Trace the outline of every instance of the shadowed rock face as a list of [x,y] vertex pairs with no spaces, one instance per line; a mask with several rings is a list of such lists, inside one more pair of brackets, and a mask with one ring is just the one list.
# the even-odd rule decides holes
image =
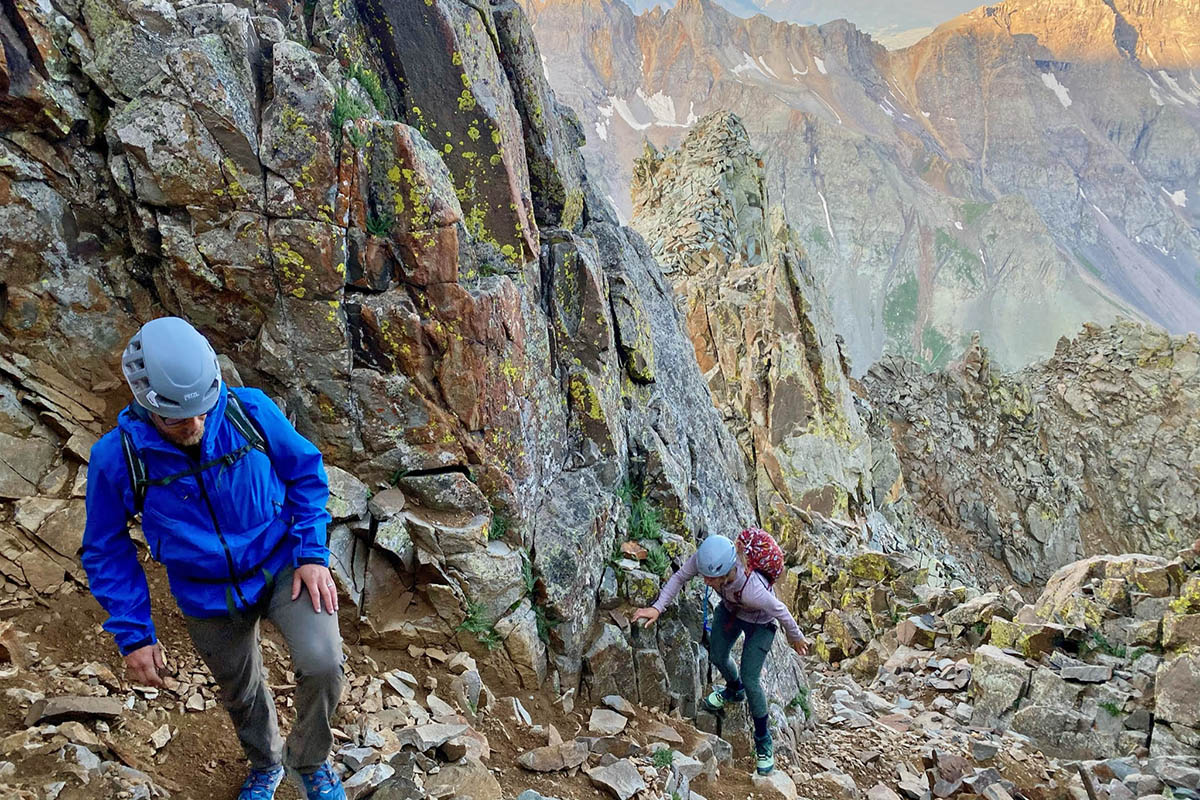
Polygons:
[[[486,641],[528,686],[553,677],[564,692],[581,684],[583,655],[595,639],[598,595],[654,586],[617,579],[608,564],[631,521],[623,483],[657,510],[678,564],[698,530],[732,532],[753,519],[738,448],[712,404],[667,282],[639,236],[620,226],[583,174],[578,122],[553,99],[528,22],[513,3],[479,7],[453,0],[173,5],[110,0],[40,4],[21,0],[0,23],[4,60],[0,62],[0,364],[0,497],[25,503],[20,522],[0,515],[5,575],[49,591],[75,570],[69,530],[79,514],[88,446],[127,400],[118,367],[120,351],[141,322],[166,313],[187,316],[231,359],[229,377],[268,389],[340,472],[330,545],[341,586],[368,621],[367,635],[391,646],[452,641],[481,653]],[[701,682],[689,635],[662,642],[662,657],[638,656],[647,687],[659,685],[670,704],[693,709]],[[405,500],[368,513],[361,507],[370,490],[396,483]],[[639,653],[661,647],[652,631],[638,639]],[[697,604],[683,618],[695,634]],[[666,678],[665,663],[691,671]]]
[[858,375],[885,352],[904,356],[929,369],[946,365],[978,331],[998,364],[1010,370],[1049,356],[1060,336],[1074,334],[1086,320],[1108,325],[1119,315],[1148,320],[1179,334],[1200,327],[1200,233],[1197,221],[1200,175],[1193,154],[1200,145],[1200,18],[1194,2],[1106,2],[1102,0],[1021,0],[989,5],[947,23],[908,49],[890,52],[843,20],[812,28],[734,16],[709,0],[687,0],[637,16],[621,1],[574,2],[527,2],[559,97],[580,111],[589,142],[584,150],[598,187],[627,215],[643,141],[674,149],[698,118],[724,109],[739,114],[765,161],[767,186],[798,234],[816,274],[825,278],[834,320]]

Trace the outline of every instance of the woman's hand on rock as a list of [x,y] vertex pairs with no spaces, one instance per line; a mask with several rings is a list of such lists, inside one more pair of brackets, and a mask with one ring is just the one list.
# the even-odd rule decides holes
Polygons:
[[644,627],[647,627],[655,623],[660,616],[660,612],[656,609],[652,607],[647,607],[635,610],[631,618],[631,623],[636,623],[640,620],[644,620]]

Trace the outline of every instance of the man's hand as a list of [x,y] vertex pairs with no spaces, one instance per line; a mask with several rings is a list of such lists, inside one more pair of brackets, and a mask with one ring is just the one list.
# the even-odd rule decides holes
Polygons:
[[797,654],[801,656],[806,656],[809,651],[810,643],[806,638],[798,641],[790,642],[790,645]]
[[315,612],[320,613],[323,607],[328,613],[333,614],[338,610],[338,602],[336,588],[331,573],[327,567],[316,564],[305,564],[296,569],[293,577],[292,598],[293,602],[299,597],[302,585],[308,590]]
[[165,668],[165,660],[161,644],[155,643],[135,650],[124,656],[128,678],[137,685],[161,687],[164,683],[158,671]]
[[1193,545],[1192,549],[1194,553],[1200,554],[1200,539],[1197,539]]
[[654,624],[660,616],[660,612],[656,609],[652,607],[636,609],[631,617],[631,623],[636,623],[640,620],[645,620],[643,627],[648,627]]

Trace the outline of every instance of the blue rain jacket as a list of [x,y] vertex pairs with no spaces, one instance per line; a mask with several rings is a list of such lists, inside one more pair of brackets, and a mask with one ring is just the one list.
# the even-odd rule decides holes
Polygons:
[[[199,463],[191,460],[181,449],[162,438],[151,422],[127,408],[120,413],[117,426],[130,434],[152,480],[180,473],[239,449],[247,442],[223,415],[229,391],[236,391],[250,417],[266,439],[269,455],[253,448],[231,465],[221,464],[165,485],[146,488],[141,527],[153,558],[165,566],[173,595],[184,614],[196,617],[225,616],[253,605],[281,570],[307,563],[329,564],[326,535],[328,483],[319,449],[295,430],[279,409],[261,390],[246,388],[228,389],[223,385],[217,403],[207,416]],[[89,462],[82,560],[92,592],[110,616],[103,627],[114,636],[122,655],[156,642],[147,581],[128,530],[128,522],[134,512],[134,496],[123,453],[120,430],[114,428],[93,446]]]

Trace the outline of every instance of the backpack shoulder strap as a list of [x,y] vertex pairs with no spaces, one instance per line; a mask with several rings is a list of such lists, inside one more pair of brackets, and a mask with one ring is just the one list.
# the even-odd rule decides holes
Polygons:
[[134,506],[133,515],[139,515],[143,509],[147,485],[147,472],[145,462],[137,451],[129,434],[122,428],[121,433],[122,448],[127,470],[130,480]]
[[243,403],[236,393],[230,390],[227,396],[227,401],[225,409],[225,417],[243,437],[251,447],[259,450],[265,454],[270,455],[265,437],[247,411]]

